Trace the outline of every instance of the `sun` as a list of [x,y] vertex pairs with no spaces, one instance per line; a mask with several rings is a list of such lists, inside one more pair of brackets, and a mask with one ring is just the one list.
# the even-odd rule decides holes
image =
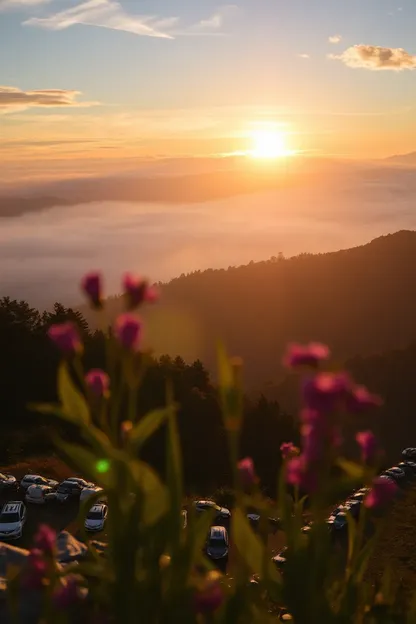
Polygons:
[[263,129],[254,131],[251,135],[253,143],[253,149],[249,151],[249,155],[254,158],[265,159],[275,159],[284,157],[290,155],[292,152],[287,147],[285,134],[279,130]]

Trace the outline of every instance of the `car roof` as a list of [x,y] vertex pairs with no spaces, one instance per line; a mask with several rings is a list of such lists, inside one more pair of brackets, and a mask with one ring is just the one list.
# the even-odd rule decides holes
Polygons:
[[197,505],[203,505],[212,506],[216,506],[218,505],[214,502],[216,501],[208,500],[199,500],[194,503]]
[[227,533],[225,527],[221,526],[212,526],[210,529],[210,537],[213,538],[222,538],[226,537]]
[[28,474],[24,476],[22,480],[31,480],[39,478],[46,478],[41,475],[37,474]]
[[2,510],[2,513],[14,513],[19,511],[23,504],[21,501],[12,501],[5,504]]
[[90,512],[99,512],[104,510],[105,506],[104,504],[95,504],[90,510]]

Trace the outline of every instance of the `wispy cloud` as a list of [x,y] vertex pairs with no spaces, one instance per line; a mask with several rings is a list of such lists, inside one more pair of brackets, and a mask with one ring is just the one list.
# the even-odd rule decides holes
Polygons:
[[80,94],[80,92],[71,90],[53,89],[24,91],[18,88],[9,86],[0,86],[0,114],[9,113],[25,110],[29,108],[44,107],[48,108],[55,107],[86,107],[98,105],[98,102],[80,102],[76,99]]
[[47,4],[53,0],[0,0],[0,10],[15,10],[21,8],[34,7]]
[[310,55],[306,53],[302,53],[298,54],[298,57],[304,59],[309,59],[310,57]]
[[179,18],[175,16],[166,18],[147,15],[133,15],[125,11],[122,5],[115,0],[87,0],[69,9],[63,10],[45,17],[32,17],[24,21],[23,25],[40,27],[51,30],[63,30],[76,25],[86,25],[122,31],[142,36],[172,39],[176,36],[218,34],[227,16],[238,7],[234,5],[226,5],[220,8],[211,16],[187,27],[182,27]]
[[401,71],[407,69],[416,69],[416,55],[413,55],[401,48],[388,48],[384,47],[360,44],[349,48],[339,55],[330,54],[329,58],[340,61],[349,67],[356,68],[361,68],[373,70],[386,70]]
[[328,42],[332,44],[337,44],[341,42],[342,38],[342,36],[338,34],[337,35],[333,35],[328,38]]

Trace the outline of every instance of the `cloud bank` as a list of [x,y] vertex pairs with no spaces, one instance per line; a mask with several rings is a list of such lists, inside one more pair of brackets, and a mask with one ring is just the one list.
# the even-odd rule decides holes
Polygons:
[[408,69],[414,69],[416,66],[416,55],[412,55],[402,48],[389,48],[371,45],[359,44],[346,49],[341,55],[329,55],[329,58],[343,62],[347,66],[353,68],[361,68],[373,70],[385,70],[400,71]]
[[51,89],[25,91],[15,87],[7,86],[0,86],[0,113],[7,113],[21,111],[29,108],[74,107],[86,107],[98,105],[98,102],[78,102],[76,99],[81,93],[73,90]]

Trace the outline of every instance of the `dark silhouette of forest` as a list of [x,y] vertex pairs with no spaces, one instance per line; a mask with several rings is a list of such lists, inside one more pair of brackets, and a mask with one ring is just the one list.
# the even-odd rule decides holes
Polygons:
[[[220,270],[195,271],[161,285],[162,305],[144,310],[149,344],[159,353],[180,353],[187,363],[200,358],[211,373],[215,375],[215,345],[218,338],[224,341],[231,353],[244,358],[246,388],[257,391],[278,382],[282,373],[281,360],[286,344],[291,341],[306,342],[313,339],[330,345],[335,359],[343,361],[356,355],[368,355],[406,347],[416,339],[416,291],[414,277],[416,262],[416,231],[403,231],[381,237],[363,246],[326,254],[303,254],[286,260],[280,253],[266,261]],[[120,309],[120,300],[108,299],[108,318],[113,318]],[[86,312],[89,323],[95,320]]]
[[[84,317],[78,312],[56,303],[52,312],[40,313],[24,301],[14,301],[6,297],[0,300],[0,383],[1,409],[0,466],[33,455],[48,453],[53,449],[49,435],[54,428],[63,426],[27,409],[30,402],[56,401],[56,376],[59,354],[47,335],[47,329],[52,324],[72,319],[79,326],[85,345],[84,361],[86,370],[105,366],[103,335],[99,332],[91,332]],[[188,489],[211,491],[215,487],[227,485],[230,475],[226,435],[223,426],[216,390],[210,380],[208,372],[199,359],[187,365],[182,358],[165,355],[154,360],[144,379],[138,401],[138,412],[142,414],[165,404],[167,378],[173,380],[176,400],[180,403],[179,424],[184,456],[185,477]],[[280,463],[279,447],[282,442],[297,438],[293,419],[281,410],[277,401],[260,396],[256,399],[245,399],[245,422],[242,437],[241,454],[253,456],[264,483],[272,486]],[[160,431],[145,448],[145,458],[157,468],[163,470],[165,451],[164,432]],[[64,432],[66,437],[76,436],[67,426]]]

